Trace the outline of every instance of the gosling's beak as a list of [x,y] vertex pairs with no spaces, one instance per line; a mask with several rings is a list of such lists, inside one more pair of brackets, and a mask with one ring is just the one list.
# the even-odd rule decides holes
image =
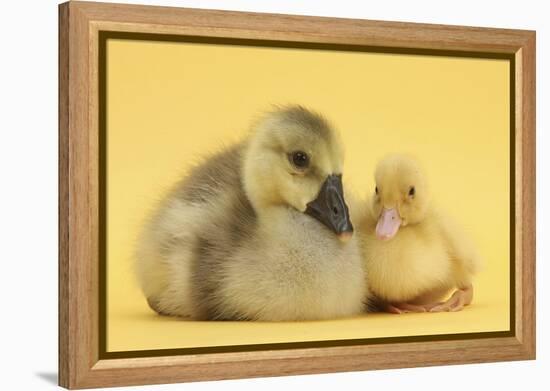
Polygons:
[[349,211],[344,199],[342,181],[342,176],[333,174],[328,176],[324,182],[316,199],[307,204],[305,213],[313,217],[337,234],[341,241],[346,242],[352,237],[353,231],[353,227],[349,217]]
[[379,217],[376,227],[376,235],[378,239],[383,240],[388,240],[394,237],[398,231],[401,225],[402,221],[399,214],[397,209],[393,208],[389,209],[383,208]]

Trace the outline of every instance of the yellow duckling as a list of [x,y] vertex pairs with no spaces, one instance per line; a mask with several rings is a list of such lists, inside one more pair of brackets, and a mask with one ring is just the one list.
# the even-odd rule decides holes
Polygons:
[[[359,229],[362,239],[366,273],[369,288],[383,310],[391,313],[420,312],[458,311],[471,303],[473,296],[472,278],[479,268],[480,260],[474,245],[452,220],[432,207],[426,178],[418,163],[414,159],[401,155],[392,155],[380,161],[376,168],[375,175],[376,188],[365,211]],[[455,290],[446,301],[441,302],[451,291]]]

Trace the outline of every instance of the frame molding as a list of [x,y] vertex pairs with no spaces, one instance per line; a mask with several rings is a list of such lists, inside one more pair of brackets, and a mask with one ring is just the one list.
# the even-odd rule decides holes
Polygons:
[[[83,388],[299,374],[533,359],[535,355],[535,36],[533,31],[297,16],[69,1],[59,6],[59,382],[65,388]],[[515,336],[462,340],[374,344],[369,345],[137,358],[100,359],[99,354],[99,210],[99,153],[98,44],[100,31],[117,31],[277,41],[354,45],[400,49],[461,51],[512,55],[515,62],[515,179]]]

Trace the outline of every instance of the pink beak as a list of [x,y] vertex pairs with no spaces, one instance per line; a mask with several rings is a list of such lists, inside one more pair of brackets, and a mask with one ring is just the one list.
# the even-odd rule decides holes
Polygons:
[[376,228],[376,235],[378,239],[383,240],[388,240],[394,237],[398,231],[401,224],[401,219],[398,212],[396,208],[389,209],[383,208],[377,223]]

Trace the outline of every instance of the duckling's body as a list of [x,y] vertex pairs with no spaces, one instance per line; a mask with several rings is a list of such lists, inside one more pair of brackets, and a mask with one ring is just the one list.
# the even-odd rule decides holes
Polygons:
[[[478,269],[480,262],[475,246],[452,219],[434,208],[429,200],[424,174],[413,159],[397,155],[385,159],[378,166],[376,175],[377,189],[370,202],[360,227],[366,271],[369,288],[373,294],[381,303],[381,307],[390,312],[456,311],[471,303],[473,294],[472,279]],[[454,288],[456,290],[448,301],[440,303]]]
[[434,304],[448,294],[452,288],[469,286],[477,268],[477,255],[469,240],[461,235],[458,229],[452,227],[445,221],[449,218],[430,210],[423,223],[417,225],[402,227],[397,235],[389,241],[380,241],[375,234],[376,221],[372,219],[362,227],[366,231],[363,236],[366,267],[370,291],[387,303],[406,303],[422,305]]
[[[289,204],[275,194],[278,190],[268,187],[278,180],[273,177],[281,174],[284,181],[301,179],[283,176],[288,169],[275,155],[256,155],[255,149],[262,150],[265,139],[255,140],[256,134],[250,139],[212,157],[194,169],[166,199],[144,230],[137,253],[137,271],[142,288],[152,308],[163,314],[190,317],[194,319],[257,320],[291,320],[324,319],[353,315],[362,312],[366,289],[361,258],[357,241],[353,237],[344,243],[330,230],[316,219]],[[284,171],[272,172],[273,168],[248,166],[258,158],[273,159],[270,164],[283,164]],[[310,194],[305,194],[309,203],[319,191],[319,186]],[[313,114],[301,112],[306,117]],[[259,169],[258,176],[252,172]]]

